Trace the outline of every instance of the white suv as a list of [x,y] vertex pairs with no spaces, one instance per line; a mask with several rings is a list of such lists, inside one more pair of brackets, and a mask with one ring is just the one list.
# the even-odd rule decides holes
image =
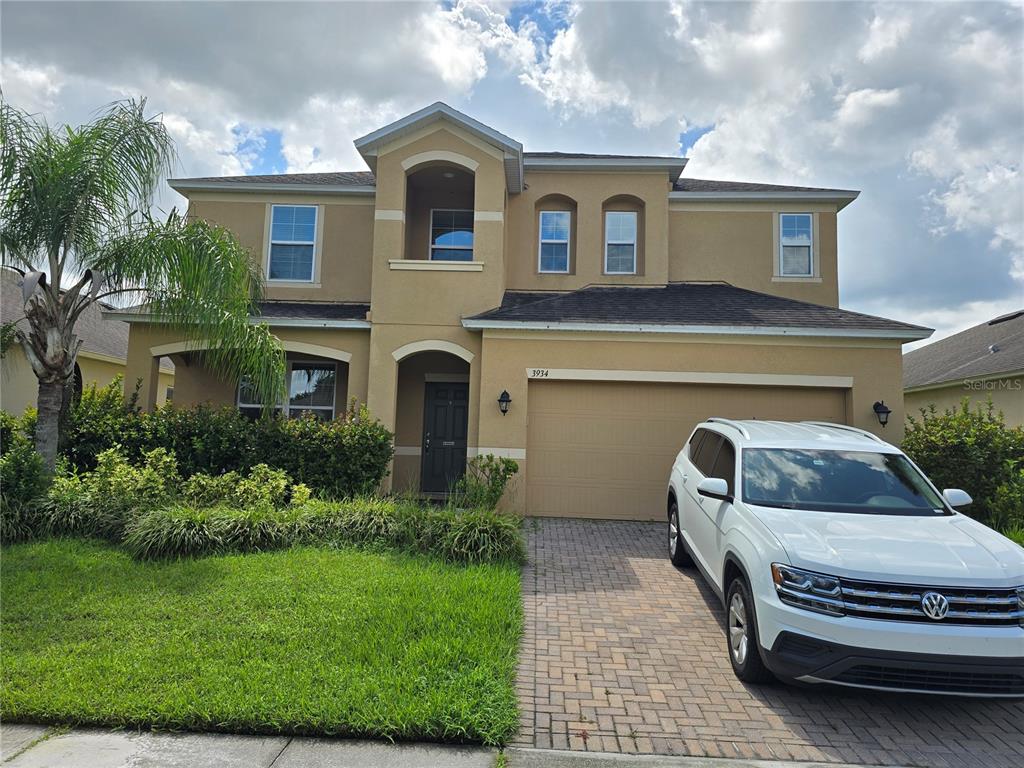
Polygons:
[[972,501],[963,490],[938,491],[902,452],[866,431],[834,424],[711,419],[699,425],[673,464],[668,490],[669,548],[672,563],[681,567],[695,562],[726,607],[728,654],[737,677],[748,682],[765,682],[773,678],[874,689],[984,696],[1024,697],[1024,549],[954,509]]

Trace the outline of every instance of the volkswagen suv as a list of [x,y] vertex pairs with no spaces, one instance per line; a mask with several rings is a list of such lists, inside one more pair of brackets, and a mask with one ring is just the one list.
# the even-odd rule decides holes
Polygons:
[[727,649],[734,672],[743,681],[754,683],[777,679],[877,689],[975,696],[1024,697],[1024,549],[956,510],[972,501],[962,489],[939,491],[901,451],[868,432],[845,426],[813,422],[794,423],[713,418],[699,425],[675,460],[668,487],[668,551],[675,566],[696,565],[724,603],[727,622]]

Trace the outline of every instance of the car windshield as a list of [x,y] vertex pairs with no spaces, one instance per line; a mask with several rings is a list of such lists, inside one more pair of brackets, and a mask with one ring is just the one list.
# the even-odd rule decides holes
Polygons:
[[904,455],[863,451],[751,448],[743,450],[743,500],[750,504],[801,510],[873,514],[924,515],[947,514],[947,508],[942,500]]

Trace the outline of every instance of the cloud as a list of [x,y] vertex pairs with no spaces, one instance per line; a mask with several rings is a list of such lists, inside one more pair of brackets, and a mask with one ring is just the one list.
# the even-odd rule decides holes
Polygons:
[[844,305],[921,322],[951,323],[992,307],[1024,303],[1024,85],[1021,80],[1024,14],[1019,4],[979,3],[636,3],[447,1],[443,3],[28,3],[4,2],[2,81],[5,98],[57,122],[82,122],[103,102],[145,93],[179,142],[181,176],[253,172],[268,168],[307,171],[363,168],[351,139],[436,100],[444,100],[536,149],[668,154],[688,151],[690,176],[843,187],[863,192],[840,216],[841,295]]

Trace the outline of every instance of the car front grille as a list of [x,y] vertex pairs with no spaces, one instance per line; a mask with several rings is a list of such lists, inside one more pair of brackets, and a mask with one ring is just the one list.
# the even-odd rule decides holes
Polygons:
[[[1024,608],[1015,588],[990,589],[986,588],[935,587],[895,584],[841,579],[842,600],[846,615],[864,618],[901,621],[969,625],[1020,625],[1024,616]],[[945,597],[949,605],[948,612],[944,618],[937,620],[926,615],[922,607],[922,599],[927,592],[935,592]]]
[[835,677],[834,681],[853,685],[902,690],[984,695],[1024,695],[1024,674],[1011,672],[952,671],[928,669],[913,669],[900,666],[860,664],[849,668]]

